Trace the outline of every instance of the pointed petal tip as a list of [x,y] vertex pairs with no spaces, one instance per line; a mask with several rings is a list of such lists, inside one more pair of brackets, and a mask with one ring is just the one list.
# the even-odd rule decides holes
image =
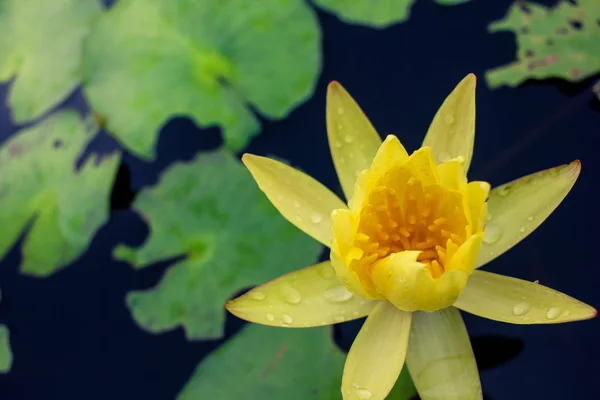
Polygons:
[[332,80],[328,85],[328,92],[339,90],[343,88],[341,84],[337,81],[336,80]]

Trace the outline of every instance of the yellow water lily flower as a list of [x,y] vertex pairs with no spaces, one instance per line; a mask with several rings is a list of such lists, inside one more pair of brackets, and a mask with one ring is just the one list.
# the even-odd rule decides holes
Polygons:
[[485,182],[468,182],[466,176],[473,151],[475,118],[475,77],[472,73],[463,79],[443,103],[433,120],[421,148],[409,155],[398,139],[391,135],[383,141],[351,96],[336,81],[330,84],[327,97],[327,128],[332,157],[344,192],[348,200],[347,204],[310,176],[272,159],[246,154],[242,159],[261,189],[286,219],[331,249],[331,260],[286,275],[258,287],[227,303],[228,310],[240,318],[265,325],[296,328],[327,325],[368,316],[348,355],[344,369],[341,392],[345,400],[382,400],[389,394],[405,363],[422,399],[482,399],[482,392],[477,368],[468,336],[458,309],[494,320],[517,324],[550,324],[587,319],[596,316],[596,309],[566,295],[536,283],[476,270],[518,243],[542,223],[566,196],[579,175],[579,161],[533,174],[493,189]]

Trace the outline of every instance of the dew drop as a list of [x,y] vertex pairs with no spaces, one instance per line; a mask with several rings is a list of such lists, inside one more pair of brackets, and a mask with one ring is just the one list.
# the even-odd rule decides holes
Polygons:
[[487,217],[486,216],[487,221],[490,221],[492,218],[492,213],[488,212]]
[[356,391],[357,397],[362,400],[366,400],[371,399],[373,395],[372,392],[367,389],[361,388],[357,388]]
[[509,195],[508,194],[510,190],[509,186],[507,186],[500,188],[498,191],[498,195],[503,197],[507,195]]
[[347,301],[351,299],[353,295],[345,286],[341,285],[337,285],[326,289],[323,295],[328,302],[335,303],[339,303]]
[[321,276],[325,279],[329,279],[333,278],[335,274],[334,270],[329,263],[324,263],[319,269],[318,271]]
[[567,317],[572,313],[568,310],[567,310],[562,314],[566,317]]
[[513,308],[513,314],[516,316],[522,316],[526,314],[530,309],[530,307],[529,303],[524,302],[516,304]]
[[337,113],[340,115],[342,115],[344,112],[343,108],[339,107],[337,109]]
[[298,215],[297,217],[296,215],[296,220],[299,222],[303,222],[303,218],[302,217]]
[[558,307],[553,307],[549,309],[546,314],[547,318],[552,320],[557,318],[560,314],[561,313],[561,309]]
[[453,157],[447,152],[440,152],[437,157],[439,162],[443,163],[451,159]]
[[334,322],[339,323],[346,321],[344,320],[346,319],[342,316],[338,316],[334,317]]
[[526,229],[524,228],[526,227],[522,227],[518,230],[522,233],[524,233]]
[[528,219],[528,221],[533,221],[534,217],[533,216],[529,216]]
[[296,200],[293,203],[293,204],[295,208],[300,208],[301,206],[300,202]]
[[339,131],[343,130],[343,125],[342,124],[338,124],[337,127]]
[[280,288],[280,292],[284,300],[290,304],[296,304],[300,303],[301,299],[301,295],[299,291],[293,287],[288,283],[283,283]]
[[341,141],[337,140],[336,140],[334,144],[336,148],[341,148],[342,146],[342,145]]
[[287,314],[283,314],[282,317],[283,322],[286,324],[291,324],[293,322],[293,318],[289,315]]
[[352,143],[353,141],[353,137],[349,135],[347,135],[344,137],[344,141],[347,143]]
[[267,320],[272,322],[273,320],[274,322],[274,315],[272,313],[268,313],[267,312],[266,317]]
[[446,115],[444,118],[444,122],[449,125],[453,123],[454,121],[454,117],[451,115]]
[[264,293],[256,291],[253,291],[249,293],[250,298],[251,298],[255,300],[263,300],[267,297],[266,296]]
[[490,224],[491,225],[487,225],[484,231],[484,235],[483,242],[487,244],[493,244],[497,242],[501,237],[502,236],[502,232],[500,228],[496,225]]
[[322,220],[322,216],[320,214],[316,213],[312,213],[310,219],[311,217],[311,221],[316,224],[320,223]]

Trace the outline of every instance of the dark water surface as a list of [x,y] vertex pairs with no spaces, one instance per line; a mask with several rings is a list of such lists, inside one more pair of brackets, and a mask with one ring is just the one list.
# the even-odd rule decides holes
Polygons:
[[[410,152],[418,147],[433,116],[443,99],[466,74],[473,71],[479,78],[477,93],[477,136],[470,178],[500,184],[521,176],[580,158],[583,172],[571,193],[553,215],[523,242],[485,268],[492,271],[542,283],[597,307],[600,303],[598,249],[600,218],[597,205],[600,137],[600,106],[591,93],[591,79],[578,86],[553,82],[528,83],[519,88],[489,91],[482,77],[485,70],[511,61],[516,48],[511,33],[486,34],[487,23],[503,17],[510,2],[477,0],[458,7],[440,7],[424,0],[416,2],[410,21],[382,31],[344,24],[329,14],[318,12],[324,36],[324,67],[315,96],[282,122],[263,121],[264,129],[246,151],[285,158],[339,193],[339,189],[328,149],[325,128],[325,96],[327,82],[338,79],[358,101],[381,134],[396,133]],[[136,272],[111,258],[112,249],[119,243],[141,244],[147,233],[146,225],[132,212],[125,210],[139,187],[155,183],[163,170],[175,161],[190,160],[199,151],[218,147],[220,140],[218,129],[200,129],[183,117],[169,122],[161,134],[156,162],[146,163],[126,154],[113,198],[113,212],[110,222],[98,232],[90,248],[74,265],[45,280],[18,275],[19,253],[15,247],[0,264],[2,298],[0,321],[9,325],[15,361],[10,375],[0,375],[1,400],[87,399],[173,399],[201,359],[222,342],[218,341],[187,343],[181,330],[159,335],[146,334],[134,324],[123,300],[129,290],[151,287],[160,279],[168,263]],[[600,398],[598,382],[600,319],[563,325],[527,326],[508,325],[465,314],[466,325],[472,335],[500,335],[524,340],[524,351],[509,363],[482,373],[483,390],[494,400]],[[0,143],[16,131],[4,106],[0,110]],[[108,136],[100,136],[91,146],[90,151],[109,151],[117,146]],[[341,344],[349,345],[357,323],[341,326]],[[78,93],[65,103],[80,108],[85,107]],[[240,322],[228,320],[227,337],[239,329]],[[493,353],[493,345],[479,343]]]

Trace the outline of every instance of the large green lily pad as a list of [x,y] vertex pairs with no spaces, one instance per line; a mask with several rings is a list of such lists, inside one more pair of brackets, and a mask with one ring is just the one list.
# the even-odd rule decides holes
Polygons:
[[146,160],[154,158],[158,130],[171,117],[177,115],[189,116],[202,127],[218,125],[222,128],[226,147],[240,151],[259,130],[259,124],[250,107],[270,118],[283,118],[297,105],[312,95],[320,68],[320,31],[314,13],[303,0],[131,0],[119,2],[99,19],[84,45],[84,89],[94,109],[106,118],[108,130],[129,150]]
[[331,400],[341,398],[340,386],[345,356],[332,341],[329,328],[295,329],[276,328],[253,324],[246,327],[232,339],[226,342],[217,350],[208,356],[198,367],[179,395],[177,400],[216,399],[250,399]]
[[217,338],[223,335],[224,303],[241,289],[262,283],[290,271],[315,263],[322,246],[289,223],[278,213],[258,187],[245,167],[233,155],[221,150],[199,155],[193,162],[174,165],[165,172],[157,186],[142,191],[135,200],[133,207],[150,225],[150,236],[144,246],[136,250],[121,246],[115,250],[116,258],[126,260],[138,268],[180,255],[185,255],[184,259],[171,267],[157,286],[149,290],[131,292],[126,299],[135,320],[146,330],[157,333],[182,325],[189,339]]
[[517,2],[512,6],[504,19],[493,23],[489,27],[490,33],[506,30],[515,32],[518,49],[516,62],[492,69],[486,72],[486,79],[491,89],[504,85],[514,87],[528,79],[562,78],[573,82],[582,80],[600,72],[600,0],[578,0],[574,3],[564,0],[554,7],[550,8],[532,2]]
[[23,257],[22,272],[37,276],[46,276],[69,264],[86,250],[95,232],[108,218],[110,191],[120,159],[119,153],[98,160],[95,155],[89,157],[77,171],[76,163],[89,141],[93,138],[95,130],[90,129],[74,111],[62,111],[47,118],[31,128],[23,129],[7,140],[0,150],[0,258],[4,256],[21,234],[29,222],[33,221],[22,248]]
[[102,8],[98,0],[1,0],[0,5],[0,82],[6,82],[14,77],[8,100],[13,119],[19,124],[38,118],[70,94],[80,82],[80,65],[82,40],[88,32],[92,22],[101,12]]
[[[394,24],[403,22],[409,18],[410,14],[410,9],[416,0],[379,0],[375,1],[355,0],[312,0],[315,4],[325,10],[335,14],[342,20],[348,23],[359,24],[381,29],[390,26]],[[454,5],[471,1],[469,0],[436,0],[436,3],[443,5]]]
[[[341,378],[346,355],[332,342],[330,328],[283,329],[251,324],[202,361],[176,399],[181,400],[212,399],[243,399],[333,400],[341,398]],[[387,400],[408,400],[415,396],[416,391],[405,367]]]

